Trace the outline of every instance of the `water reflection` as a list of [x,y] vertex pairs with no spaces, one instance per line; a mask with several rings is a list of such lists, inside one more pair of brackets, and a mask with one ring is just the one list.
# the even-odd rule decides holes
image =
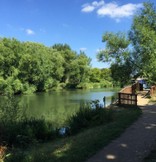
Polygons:
[[[27,107],[26,115],[29,117],[41,118],[42,116],[47,120],[53,121],[57,126],[61,125],[65,121],[67,117],[73,114],[77,111],[78,111],[80,103],[83,101],[84,102],[98,99],[103,105],[103,97],[106,96],[106,105],[110,104],[111,100],[111,97],[116,94],[116,90],[104,89],[95,89],[91,90],[79,90],[67,91],[53,92],[41,93],[29,95],[17,96],[17,99],[20,100],[20,104],[25,107]],[[2,96],[1,99],[2,101]]]

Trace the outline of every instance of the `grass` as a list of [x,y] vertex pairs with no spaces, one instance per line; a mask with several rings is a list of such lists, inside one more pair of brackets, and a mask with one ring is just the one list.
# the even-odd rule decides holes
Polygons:
[[82,162],[89,158],[90,157],[103,147],[105,146],[120,135],[123,131],[137,119],[141,113],[141,111],[142,110],[130,108],[132,109],[125,108],[127,109],[121,108],[117,108],[113,111],[115,111],[113,118],[114,118],[113,122],[106,123],[101,125],[86,129],[75,135],[64,138],[58,139],[54,141],[46,143],[39,143],[32,146],[26,149],[21,150],[23,149],[14,148],[11,152],[10,156],[8,156],[5,160],[5,162],[38,162],[42,161],[47,162]]

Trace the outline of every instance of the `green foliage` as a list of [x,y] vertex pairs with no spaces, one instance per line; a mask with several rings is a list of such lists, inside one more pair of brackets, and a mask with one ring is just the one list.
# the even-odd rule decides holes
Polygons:
[[121,64],[112,64],[110,69],[111,69],[113,81],[114,81],[114,85],[116,86],[120,86],[122,87],[127,84],[130,83],[131,79],[131,75],[129,74],[132,74],[133,68],[132,63],[127,60],[125,63]]
[[112,79],[111,75],[112,77],[112,72],[110,68],[105,68],[101,69],[101,80],[104,81],[104,80],[107,81],[112,82]]
[[79,54],[74,51],[67,45],[60,44],[56,44],[51,47],[47,47],[43,45],[38,43],[28,42],[20,42],[16,39],[2,38],[0,41],[0,94],[27,94],[39,91],[46,91],[50,89],[56,89],[65,88],[65,84],[68,87],[77,87],[78,84],[90,82],[90,78],[89,74],[90,68],[90,58],[87,57],[85,53],[81,52]]
[[21,42],[13,38],[13,39],[6,38],[2,38],[0,41],[0,94],[28,94],[33,93],[39,91],[47,91],[50,89],[56,90],[62,88],[88,88],[87,84],[94,83],[98,83],[108,80],[106,81],[112,82],[111,73],[110,69],[103,69],[91,68],[90,63],[92,59],[88,58],[84,52],[77,53],[70,48],[68,44],[56,44],[51,47],[47,47],[43,45],[38,43],[28,42]]
[[99,83],[93,83],[92,86],[93,84],[93,88],[101,88],[101,84]]
[[79,86],[78,84],[76,88],[81,89],[86,89],[101,88],[106,88],[113,87],[113,83],[109,81],[105,80],[101,80],[98,84],[98,82],[92,83],[88,83],[84,82],[86,83],[80,83]]
[[102,88],[106,88],[113,87],[113,83],[109,81],[105,80],[100,82],[100,87]]
[[89,83],[85,82],[84,84],[83,82],[77,85],[78,90],[79,89],[89,89],[93,88],[93,83]]
[[81,52],[79,55],[77,55],[76,59],[72,61],[74,62],[71,63],[72,72],[71,70],[70,80],[69,78],[70,83],[75,84],[76,86],[81,83],[88,82],[89,82],[89,78],[90,62],[90,58],[88,58],[85,54]]
[[37,141],[44,141],[53,139],[56,135],[56,131],[55,131],[53,126],[52,123],[48,122],[43,119],[23,119],[25,120],[7,122],[4,124],[5,123],[0,123],[1,127],[3,131],[2,133],[2,137],[1,142],[3,142],[7,143],[8,146],[12,146],[11,145],[23,147],[27,146],[31,143],[33,143]]
[[133,22],[130,33],[129,34],[130,39],[134,48],[134,50],[132,54],[132,60],[136,66],[137,69],[140,74],[140,75],[144,75],[144,76],[149,78],[152,81],[156,81],[155,73],[156,71],[156,26],[156,9],[153,3],[144,3],[144,8],[142,8],[138,14],[134,16]]
[[25,150],[14,149],[11,155],[11,156],[6,159],[7,162],[12,162],[16,161],[25,162],[36,162],[40,161],[51,162],[74,162],[72,161],[80,162],[85,161],[90,157],[96,153],[101,149],[107,145],[113,140],[119,136],[130,125],[140,116],[141,112],[141,110],[137,109],[130,109],[117,108],[113,109],[114,113],[113,114],[114,122],[110,122],[106,124],[103,124],[99,126],[88,129],[76,135],[63,139],[62,139],[55,141],[37,145]]
[[56,130],[54,130],[53,124],[50,122],[46,121],[43,119],[27,119],[26,116],[25,112],[18,102],[16,98],[12,96],[7,96],[9,97],[4,97],[4,99],[0,106],[0,143],[4,143],[10,146],[12,145],[16,145],[24,147],[31,143],[35,141],[42,141],[49,140],[55,138],[56,134]]
[[125,59],[129,56],[128,53],[129,55],[128,47],[130,43],[129,39],[127,38],[126,34],[122,33],[119,32],[115,34],[110,32],[106,32],[103,36],[103,37],[102,41],[107,44],[106,45],[106,46],[105,50],[101,50],[98,54],[97,57],[99,61],[108,62],[112,61],[118,63],[122,62]]
[[105,72],[99,69],[95,70],[96,69],[91,69],[90,64],[91,59],[87,57],[84,52],[77,53],[70,48],[68,44],[56,44],[51,47],[47,47],[43,45],[38,43],[28,42],[20,42],[16,39],[2,38],[0,41],[0,94],[28,94],[33,93],[39,91],[47,91],[51,89],[55,90],[63,88],[89,87],[87,86],[80,86],[87,84],[91,82],[101,82],[101,80],[109,80],[111,83],[110,71],[105,70]]
[[111,87],[113,86],[112,81],[112,73],[111,69],[105,68],[101,69],[95,68],[91,68],[90,71],[90,75],[89,73],[90,77],[90,81],[92,82],[93,88],[102,88]]
[[79,111],[68,119],[67,123],[69,126],[72,134],[78,133],[79,132],[87,128],[93,127],[99,125],[112,121],[113,111],[107,109],[101,108],[98,102],[93,102],[93,106],[94,108],[91,107],[90,103],[82,104]]
[[[133,67],[130,61],[129,60],[129,51],[128,47],[130,43],[129,39],[127,38],[126,34],[122,33],[118,33],[114,34],[115,33],[110,33],[106,32],[103,36],[103,42],[107,43],[106,44],[106,48],[98,53],[97,57],[99,61],[107,62],[111,62],[111,64],[110,71],[103,71],[103,75],[107,77],[105,78],[109,78],[108,80],[113,82],[112,85],[118,86],[122,86],[128,83],[131,74],[133,70]],[[118,84],[119,82],[119,85]]]
[[97,68],[92,68],[90,71],[90,81],[94,83],[96,82],[100,82],[101,80],[101,70]]
[[152,82],[156,82],[156,42],[156,10],[155,5],[149,2],[143,4],[143,8],[140,9],[138,13],[134,16],[133,21],[130,32],[126,36],[126,34],[120,32],[116,33],[106,32],[103,36],[102,42],[106,43],[105,49],[100,51],[97,56],[98,60],[101,61],[106,62],[110,62],[111,64],[112,77],[115,82],[113,83],[115,84],[119,84],[122,86],[128,83],[128,80],[133,76],[143,76],[147,78]]

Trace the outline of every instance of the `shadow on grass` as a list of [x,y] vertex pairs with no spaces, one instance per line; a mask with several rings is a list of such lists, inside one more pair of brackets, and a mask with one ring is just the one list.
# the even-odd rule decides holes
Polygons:
[[14,162],[12,161],[21,162],[37,162],[41,161],[48,162],[81,162],[86,160],[98,151],[120,135],[128,126],[136,120],[141,113],[142,112],[138,109],[115,109],[116,112],[114,116],[114,122],[112,122],[106,125],[102,125],[92,128],[86,130],[74,136],[63,138],[65,139],[58,139],[57,141],[48,143],[40,144],[37,145],[30,148],[26,150],[20,150],[16,149],[13,151],[11,156],[6,159],[6,162]]

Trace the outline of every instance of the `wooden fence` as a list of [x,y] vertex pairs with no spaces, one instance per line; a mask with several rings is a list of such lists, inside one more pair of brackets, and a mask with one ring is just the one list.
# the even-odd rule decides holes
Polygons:
[[118,104],[121,105],[136,105],[137,107],[137,94],[128,93],[124,93],[120,92],[118,94]]
[[141,92],[145,91],[147,96],[147,94],[148,94],[152,96],[153,95],[156,93],[156,86],[151,86],[150,89],[147,90],[147,89],[144,90],[142,85],[137,82],[138,83],[134,83],[132,86],[128,86],[122,89],[118,94],[118,104],[121,105],[136,105],[137,107],[137,96],[136,92],[139,91],[137,92],[143,91]]
[[150,90],[150,94],[151,96],[155,94],[156,92],[156,86],[151,86]]
[[122,89],[118,94],[118,104],[121,105],[137,105],[137,94],[135,92],[136,90],[135,89],[139,86],[136,84],[131,85],[133,86],[128,86]]

